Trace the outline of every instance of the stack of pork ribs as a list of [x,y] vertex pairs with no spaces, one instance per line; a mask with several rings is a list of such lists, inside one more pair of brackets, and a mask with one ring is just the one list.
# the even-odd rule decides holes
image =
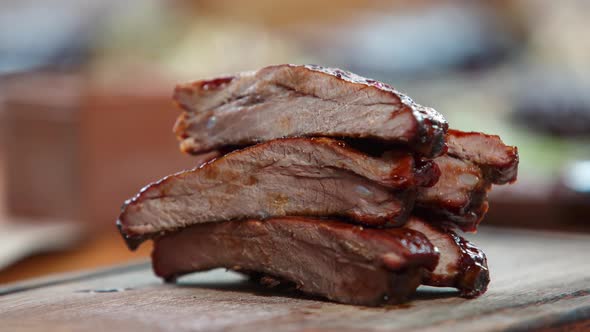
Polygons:
[[174,127],[182,151],[195,155],[200,166],[171,175],[147,186],[123,206],[117,225],[132,250],[146,239],[154,239],[152,258],[155,274],[170,282],[185,274],[222,267],[243,273],[268,286],[287,285],[303,292],[338,302],[371,306],[405,301],[422,285],[458,288],[463,297],[474,297],[484,293],[490,280],[486,259],[482,251],[458,234],[458,230],[474,232],[488,209],[487,195],[492,186],[515,182],[519,157],[516,147],[506,146],[497,136],[448,129],[447,121],[434,109],[419,105],[388,85],[344,71],[312,65],[277,65],[250,72],[180,85],[175,88],[174,98],[183,111]]

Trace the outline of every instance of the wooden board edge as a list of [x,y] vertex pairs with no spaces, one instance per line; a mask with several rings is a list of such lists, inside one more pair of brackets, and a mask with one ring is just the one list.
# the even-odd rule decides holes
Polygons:
[[150,262],[145,260],[135,261],[135,262],[112,266],[104,268],[78,271],[51,275],[44,277],[15,282],[4,285],[0,285],[0,296],[26,291],[42,287],[50,286],[69,282],[95,278],[119,273],[123,273],[141,270],[151,266]]
[[506,331],[513,332],[540,331],[546,332],[569,331],[587,331],[590,326],[590,303],[565,312],[553,313],[547,315],[541,319],[530,319],[510,326]]

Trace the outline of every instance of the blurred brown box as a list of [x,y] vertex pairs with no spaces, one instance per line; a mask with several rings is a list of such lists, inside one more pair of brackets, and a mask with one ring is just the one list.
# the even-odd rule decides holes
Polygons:
[[144,185],[173,172],[195,166],[195,160],[179,152],[176,140],[171,130],[178,112],[170,99],[172,84],[161,84],[162,88],[154,86],[154,82],[142,82],[151,86],[99,86],[83,75],[44,73],[16,77],[2,83],[2,139],[5,167],[5,190],[8,214],[22,216],[62,217],[90,222],[94,225],[113,225],[122,202],[133,195]]

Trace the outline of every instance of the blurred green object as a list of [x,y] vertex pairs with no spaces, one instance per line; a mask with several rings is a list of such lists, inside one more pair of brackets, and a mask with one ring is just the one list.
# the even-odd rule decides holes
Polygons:
[[161,1],[147,0],[149,1],[136,1],[122,2],[112,9],[108,18],[104,20],[101,28],[97,30],[96,55],[100,61],[128,61],[134,59],[141,61],[160,61],[170,54],[185,35],[187,26],[194,20],[190,12],[183,11],[180,7],[167,4]]
[[134,70],[154,71],[174,80],[189,80],[208,76],[253,69],[274,63],[306,62],[307,58],[302,55],[296,43],[260,25],[232,20],[225,17],[211,16],[206,12],[178,3],[174,4],[158,1],[122,3],[117,11],[104,25],[97,44],[94,68],[103,74],[113,76],[120,75],[124,77]]

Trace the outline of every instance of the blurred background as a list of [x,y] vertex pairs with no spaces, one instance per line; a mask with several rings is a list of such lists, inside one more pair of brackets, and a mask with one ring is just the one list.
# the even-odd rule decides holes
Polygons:
[[507,144],[518,146],[522,158],[518,184],[495,189],[484,225],[580,232],[590,232],[590,30],[590,1],[508,0],[485,1],[269,0],[146,0],[124,1],[7,0],[0,2],[0,283],[49,274],[108,265],[149,256],[149,244],[132,254],[125,247],[114,225],[121,203],[147,183],[173,172],[194,166],[195,161],[179,152],[171,128],[178,114],[170,98],[174,83],[280,63],[312,63],[339,67],[386,82],[445,115],[453,128],[499,134]]

